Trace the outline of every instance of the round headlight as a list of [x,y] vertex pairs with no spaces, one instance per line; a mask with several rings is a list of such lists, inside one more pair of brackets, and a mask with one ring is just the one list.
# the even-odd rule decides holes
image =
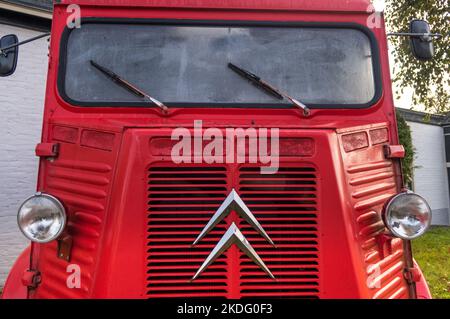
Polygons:
[[46,243],[55,239],[60,235],[64,228],[66,223],[66,215],[64,207],[58,199],[48,194],[37,193],[37,194],[25,200],[19,209],[18,214],[18,224],[20,229],[25,236],[33,242],[42,243]]
[[418,237],[424,234],[431,224],[431,210],[427,202],[420,196],[411,192],[402,193],[395,196],[389,201],[385,207],[383,217],[385,225],[391,232],[395,236],[404,239],[410,240]]

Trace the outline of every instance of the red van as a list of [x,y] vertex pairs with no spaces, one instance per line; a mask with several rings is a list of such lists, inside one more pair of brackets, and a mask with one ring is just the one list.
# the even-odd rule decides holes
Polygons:
[[[412,255],[410,241],[426,232],[431,222],[431,211],[425,199],[403,187],[400,161],[405,152],[398,139],[391,86],[387,39],[382,13],[377,11],[369,0],[266,0],[128,0],[114,1],[60,0],[54,5],[42,139],[35,149],[40,162],[36,194],[25,200],[18,211],[18,226],[31,243],[15,263],[4,288],[3,298],[166,298],[217,297],[234,299],[255,297],[324,298],[431,298],[427,285]],[[414,55],[421,60],[433,57],[432,35],[426,21],[414,20],[405,36],[410,36]],[[1,38],[0,74],[4,76],[14,73],[20,43],[13,34]]]

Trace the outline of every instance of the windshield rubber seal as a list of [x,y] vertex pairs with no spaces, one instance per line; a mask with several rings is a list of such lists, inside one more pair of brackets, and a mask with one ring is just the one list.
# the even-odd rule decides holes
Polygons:
[[[368,103],[358,104],[345,104],[339,103],[335,104],[305,103],[309,109],[366,109],[376,104],[381,98],[383,94],[379,46],[376,38],[373,32],[367,27],[359,23],[347,22],[294,22],[260,21],[220,20],[201,20],[167,19],[117,18],[100,18],[90,17],[81,19],[81,24],[91,23],[118,24],[138,24],[161,25],[186,26],[218,26],[247,27],[282,27],[297,28],[301,27],[306,28],[326,28],[353,29],[361,31],[369,38],[371,46],[373,72],[375,91],[373,98]],[[63,100],[73,106],[92,107],[120,107],[125,108],[142,107],[146,108],[153,106],[147,102],[94,102],[78,101],[71,98],[65,93],[65,80],[67,57],[67,45],[70,34],[73,29],[66,26],[61,36],[57,86],[59,94]],[[287,109],[292,108],[292,104],[286,103],[217,103],[172,102],[172,103],[161,101],[170,108],[247,108],[270,109]]]

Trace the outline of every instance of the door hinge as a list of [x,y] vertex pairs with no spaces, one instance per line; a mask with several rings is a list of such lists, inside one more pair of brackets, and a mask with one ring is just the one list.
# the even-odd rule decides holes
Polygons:
[[41,275],[39,271],[35,270],[25,270],[22,277],[22,284],[30,289],[35,289],[41,282]]
[[40,157],[49,158],[54,158],[58,156],[59,152],[59,144],[57,143],[38,143],[35,150],[36,156]]
[[71,256],[71,252],[73,244],[73,240],[72,236],[68,235],[64,236],[60,236],[63,238],[58,239],[57,252],[57,258],[59,258],[65,260],[69,263]]
[[418,282],[421,280],[421,274],[419,270],[420,269],[413,267],[415,268],[406,268],[403,273],[404,277],[409,284],[413,283]]

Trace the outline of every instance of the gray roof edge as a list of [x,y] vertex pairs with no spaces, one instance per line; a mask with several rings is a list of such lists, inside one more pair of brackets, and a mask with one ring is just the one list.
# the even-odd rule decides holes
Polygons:
[[1,2],[9,3],[15,5],[44,11],[49,12],[49,13],[53,11],[53,0],[2,0]]
[[425,112],[416,111],[397,107],[396,109],[399,111],[402,116],[406,121],[419,123],[440,126],[447,125],[449,124],[447,116],[430,114]]

